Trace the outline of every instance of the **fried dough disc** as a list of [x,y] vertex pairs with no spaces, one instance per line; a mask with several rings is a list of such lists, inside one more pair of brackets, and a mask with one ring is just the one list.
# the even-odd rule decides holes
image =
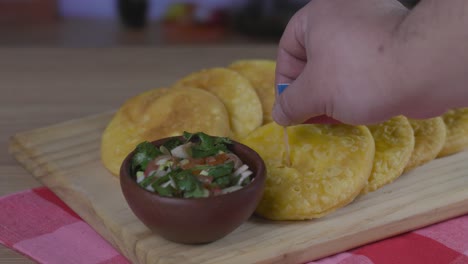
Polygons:
[[211,135],[218,136],[230,136],[230,128],[228,120],[228,115],[224,105],[218,98],[210,93],[200,89],[192,88],[187,88],[183,89],[171,89],[164,95],[149,103],[140,114],[140,116],[135,116],[136,120],[129,118],[130,114],[134,107],[140,107],[132,104],[140,102],[139,100],[129,100],[115,115],[105,130],[102,138],[101,149],[101,156],[104,166],[115,175],[118,175],[121,164],[124,158],[141,142],[146,140],[151,141],[162,138],[171,136],[180,135],[185,131],[192,132],[204,132]]
[[242,138],[262,124],[262,106],[260,100],[250,82],[241,75],[234,71],[223,68],[213,68],[194,73],[182,79],[175,84],[174,87],[192,87],[206,90],[217,96],[225,105],[229,115],[231,127],[235,137]]
[[395,180],[402,174],[405,167],[409,160],[414,149],[415,139],[413,130],[407,118],[403,116],[398,116],[379,124],[368,126],[375,141],[375,155],[372,173],[369,179],[368,185],[362,190],[362,194],[374,191]]
[[440,116],[435,118],[421,120],[409,119],[409,121],[413,129],[415,138],[415,145],[409,161],[405,168],[405,172],[415,168],[424,164],[436,158],[438,154],[441,150],[445,142],[446,138],[446,128],[442,118]]
[[135,96],[126,101],[121,108],[124,113],[130,120],[134,122],[138,122],[142,121],[141,116],[146,112],[148,107],[158,98],[166,94],[170,90],[167,88],[157,88],[150,90],[146,91]]
[[451,110],[444,114],[442,117],[446,126],[447,132],[447,137],[444,146],[438,156],[439,157],[447,156],[461,151],[468,147],[468,108],[462,108],[458,109]]
[[375,148],[373,139],[368,129],[364,126],[332,125],[300,125],[287,128],[291,153],[291,166],[287,168],[283,159],[285,148],[283,140],[283,128],[273,122],[259,128],[250,134],[243,142],[258,152],[265,161],[267,168],[267,177],[264,195],[256,211],[261,216],[274,220],[302,220],[322,217],[351,202],[360,192],[367,182],[371,171]]
[[272,116],[272,110],[275,98],[275,74],[276,62],[269,60],[239,60],[241,61],[236,61],[229,66],[230,69],[235,71],[239,73],[250,81],[257,94],[259,97],[262,104],[263,114],[263,125],[273,121]]
[[113,175],[118,176],[119,174],[120,167],[125,157],[134,149],[141,139],[140,131],[138,127],[126,117],[124,113],[119,110],[114,116],[106,128],[102,136],[101,145],[101,159],[103,164]]

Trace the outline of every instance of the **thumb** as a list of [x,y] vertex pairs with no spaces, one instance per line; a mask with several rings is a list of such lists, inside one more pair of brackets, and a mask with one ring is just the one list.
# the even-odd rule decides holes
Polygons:
[[327,109],[331,109],[328,98],[330,96],[316,88],[319,86],[315,85],[306,74],[309,72],[307,64],[304,70],[295,81],[290,84],[288,88],[284,90],[281,94],[278,91],[272,114],[274,120],[279,124],[285,126],[300,124],[309,119],[327,114]]

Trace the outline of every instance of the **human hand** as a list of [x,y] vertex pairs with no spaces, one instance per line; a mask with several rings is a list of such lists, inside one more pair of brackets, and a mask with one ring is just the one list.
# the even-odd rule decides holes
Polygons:
[[414,100],[415,92],[405,86],[400,78],[404,69],[398,64],[396,42],[394,33],[407,14],[408,10],[395,0],[313,0],[292,18],[285,31],[279,45],[277,60],[276,83],[292,83],[283,93],[277,97],[273,111],[273,120],[282,125],[291,125],[301,123],[311,117],[325,115],[348,124],[366,124],[379,122],[402,113],[406,105],[410,105],[410,98]]

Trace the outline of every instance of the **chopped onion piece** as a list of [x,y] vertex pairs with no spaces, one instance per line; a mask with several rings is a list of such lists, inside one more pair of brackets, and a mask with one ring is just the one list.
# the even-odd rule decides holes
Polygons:
[[167,161],[171,158],[161,158],[163,159],[156,160],[156,165],[162,165],[166,163],[167,163]]
[[240,189],[242,189],[242,187],[240,186],[232,186],[221,190],[221,193],[224,194],[236,191]]
[[186,159],[190,157],[190,156],[188,153],[188,148],[192,145],[189,143],[187,143],[174,148],[174,149],[171,150],[171,155],[175,157],[180,158]]
[[162,153],[166,155],[171,155],[170,151],[164,146],[160,146],[160,148],[159,148]]
[[[172,158],[172,156],[168,155],[162,155],[157,157],[156,157],[153,162],[154,162],[154,164],[158,165],[162,164],[166,162]],[[160,160],[165,160],[165,161],[160,163]]]
[[170,185],[172,184],[171,180],[170,180],[165,183],[160,186],[164,188],[165,188]]
[[174,180],[173,181],[172,177],[170,177],[170,183],[173,188],[177,188],[176,187]]
[[208,176],[209,174],[207,170],[203,170],[198,174],[204,176]]
[[160,170],[150,171],[152,172],[148,175],[152,175],[154,172],[154,176],[159,177],[157,178],[164,176],[170,172],[170,169],[166,171],[164,170]]
[[167,161],[167,162],[162,165],[161,164],[158,168],[158,171],[164,171],[169,172],[171,171],[171,167],[175,164],[174,163],[173,161]]
[[184,159],[180,161],[179,164],[183,166],[188,164],[191,162],[187,159]]
[[225,163],[230,162],[234,162],[234,168],[237,169],[241,166],[242,166],[243,163],[242,162],[238,156],[232,153],[227,153],[228,158]]
[[146,190],[153,192],[155,192],[154,188],[150,185],[149,184],[146,188]]
[[136,173],[136,177],[137,183],[143,182],[142,181],[144,180],[145,176],[143,171],[139,171]]
[[247,170],[248,170],[248,166],[245,164],[243,165],[236,170],[233,174],[234,176],[238,176],[239,175]]
[[242,173],[241,174],[242,177],[251,176],[249,175],[253,174],[253,172],[249,170],[247,170]]
[[249,170],[243,172],[242,171],[241,176],[237,184],[238,185],[240,186],[244,180],[248,177],[253,174],[253,172]]

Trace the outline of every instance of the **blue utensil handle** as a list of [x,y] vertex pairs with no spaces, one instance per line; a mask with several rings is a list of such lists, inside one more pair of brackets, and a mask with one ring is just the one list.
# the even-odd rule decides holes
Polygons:
[[285,83],[281,83],[277,85],[278,95],[280,95],[290,84]]

